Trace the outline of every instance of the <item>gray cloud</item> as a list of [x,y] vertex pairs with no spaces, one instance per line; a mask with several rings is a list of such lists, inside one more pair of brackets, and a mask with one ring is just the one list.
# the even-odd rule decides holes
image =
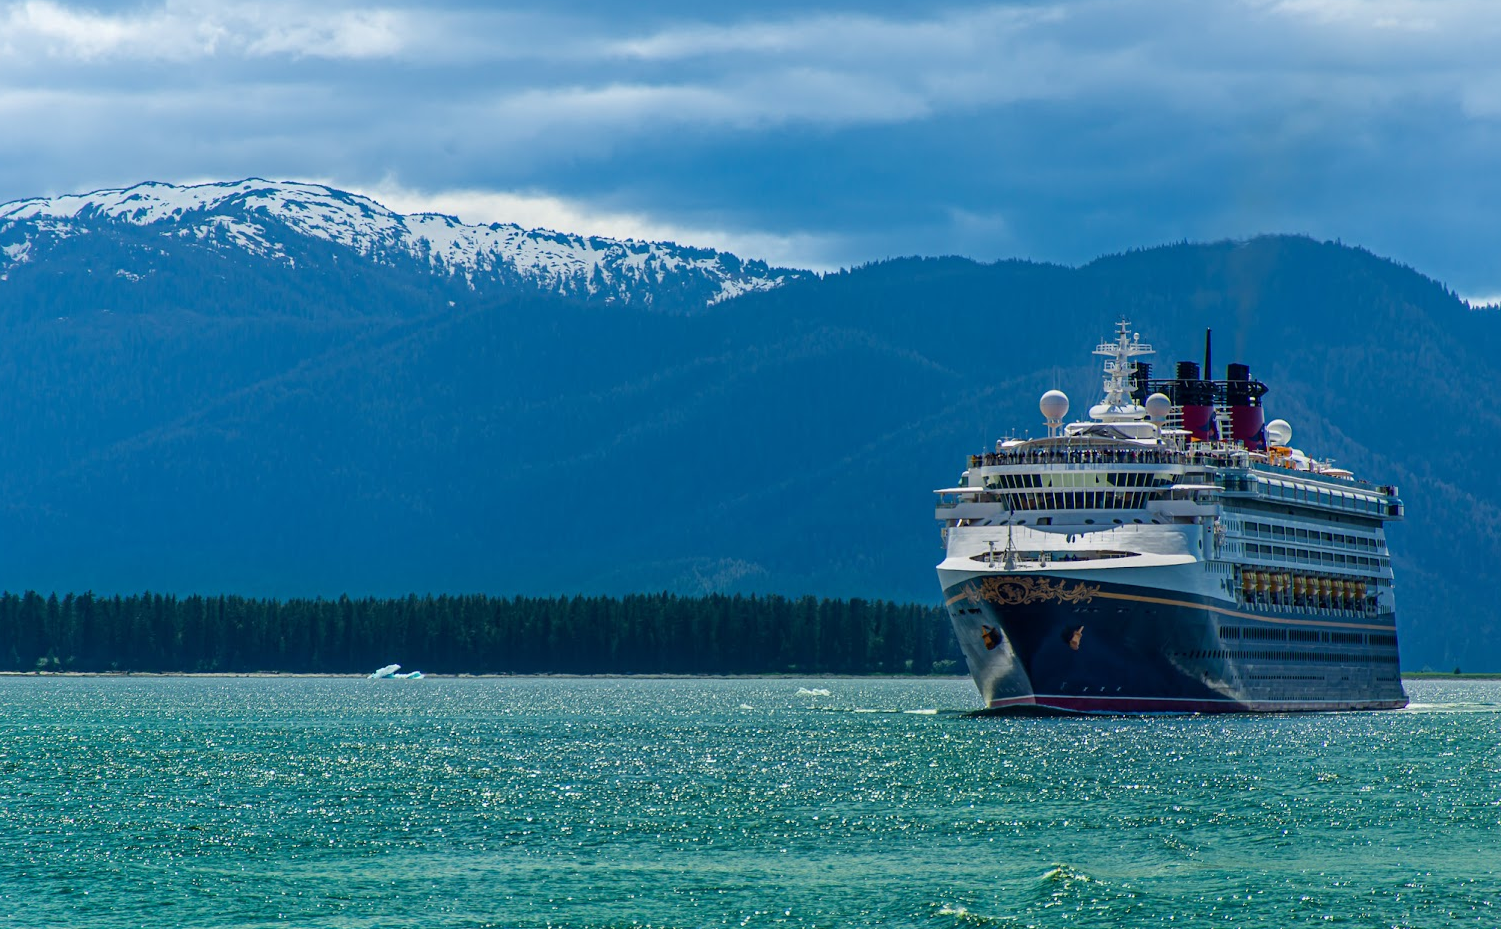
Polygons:
[[833,265],[904,253],[963,252],[986,258],[1018,255],[1078,262],[1103,251],[1167,240],[1296,230],[1363,243],[1472,290],[1501,290],[1484,243],[1501,234],[1501,184],[1491,178],[1501,136],[1501,16],[1478,0],[1060,0],[1056,3],[733,5],[563,3],[547,12],[490,5],[178,2],[98,8],[47,0],[0,4],[0,199],[157,179],[269,175],[303,178],[492,206],[524,197],[567,205],[560,215],[605,227],[628,215],[647,228],[711,231],[723,241],[803,244],[806,264]]

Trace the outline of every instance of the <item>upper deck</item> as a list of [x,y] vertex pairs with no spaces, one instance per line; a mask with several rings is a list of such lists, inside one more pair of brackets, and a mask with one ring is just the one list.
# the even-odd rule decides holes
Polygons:
[[[1070,401],[1060,390],[1047,391],[1039,404],[1049,430],[1046,438],[998,441],[995,451],[970,456],[959,486],[941,489],[937,517],[953,523],[1018,511],[1052,511],[1065,517],[1046,522],[1121,524],[1214,517],[1224,510],[1281,510],[1284,515],[1378,524],[1403,518],[1403,506],[1394,486],[1369,483],[1328,461],[1312,458],[1290,445],[1292,427],[1281,419],[1264,424],[1260,402],[1267,386],[1251,379],[1247,365],[1230,364],[1226,381],[1202,380],[1195,364],[1182,362],[1175,381],[1148,380],[1149,366],[1131,359],[1153,352],[1122,321],[1115,341],[1101,344],[1094,353],[1107,356],[1104,400],[1090,409],[1090,420],[1063,425]],[[1144,393],[1149,386],[1160,384],[1174,395]],[[1102,518],[1076,515],[1080,511],[1115,511]]]
[[1232,505],[1251,501],[1351,515],[1381,521],[1402,519],[1403,507],[1395,487],[1358,480],[1348,472],[1287,455],[1257,453],[1229,443],[1193,443],[1179,447],[1164,441],[1114,440],[1091,437],[1060,437],[1005,444],[998,451],[970,456],[965,486],[945,489],[942,509],[962,501],[995,503],[1016,510],[1059,509],[1140,509],[1151,501],[1188,497],[1203,503],[1218,499]]

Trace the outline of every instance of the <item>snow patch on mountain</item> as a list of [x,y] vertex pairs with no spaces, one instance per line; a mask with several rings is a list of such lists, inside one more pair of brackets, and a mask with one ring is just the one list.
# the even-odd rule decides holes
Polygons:
[[[701,290],[703,305],[712,305],[742,294],[773,289],[807,272],[778,269],[721,252],[666,243],[614,239],[526,229],[514,224],[468,225],[451,216],[428,213],[401,215],[369,198],[317,184],[250,180],[181,186],[156,182],[83,194],[21,200],[0,205],[0,235],[28,229],[61,237],[87,231],[87,224],[104,220],[162,229],[163,234],[228,247],[291,264],[285,231],[343,246],[378,262],[412,258],[436,273],[456,277],[475,289],[493,282],[520,282],[559,294],[614,301],[651,303],[662,288]],[[26,260],[33,240],[29,237],[4,247],[4,255],[11,265]]]

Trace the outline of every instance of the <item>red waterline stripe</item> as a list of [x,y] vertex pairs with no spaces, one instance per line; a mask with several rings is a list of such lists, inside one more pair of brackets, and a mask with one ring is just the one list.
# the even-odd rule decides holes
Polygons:
[[1196,698],[1094,697],[1054,695],[1032,695],[1024,697],[1004,698],[990,702],[990,708],[997,709],[1015,706],[1034,706],[1083,713],[1135,713],[1150,712],[1185,713],[1264,712],[1395,709],[1405,706],[1405,701],[1387,701],[1375,702],[1331,700],[1325,701],[1264,701],[1208,700]]

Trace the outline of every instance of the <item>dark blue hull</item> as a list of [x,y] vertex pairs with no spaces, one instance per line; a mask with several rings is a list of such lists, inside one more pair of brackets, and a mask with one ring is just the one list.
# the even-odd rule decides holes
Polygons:
[[1029,573],[976,578],[948,587],[945,598],[959,642],[987,707],[995,711],[1093,713],[1269,712],[1388,709],[1406,706],[1407,698],[1401,684],[1393,614],[1368,615],[1351,611],[1251,611],[1224,601],[1173,592]]

